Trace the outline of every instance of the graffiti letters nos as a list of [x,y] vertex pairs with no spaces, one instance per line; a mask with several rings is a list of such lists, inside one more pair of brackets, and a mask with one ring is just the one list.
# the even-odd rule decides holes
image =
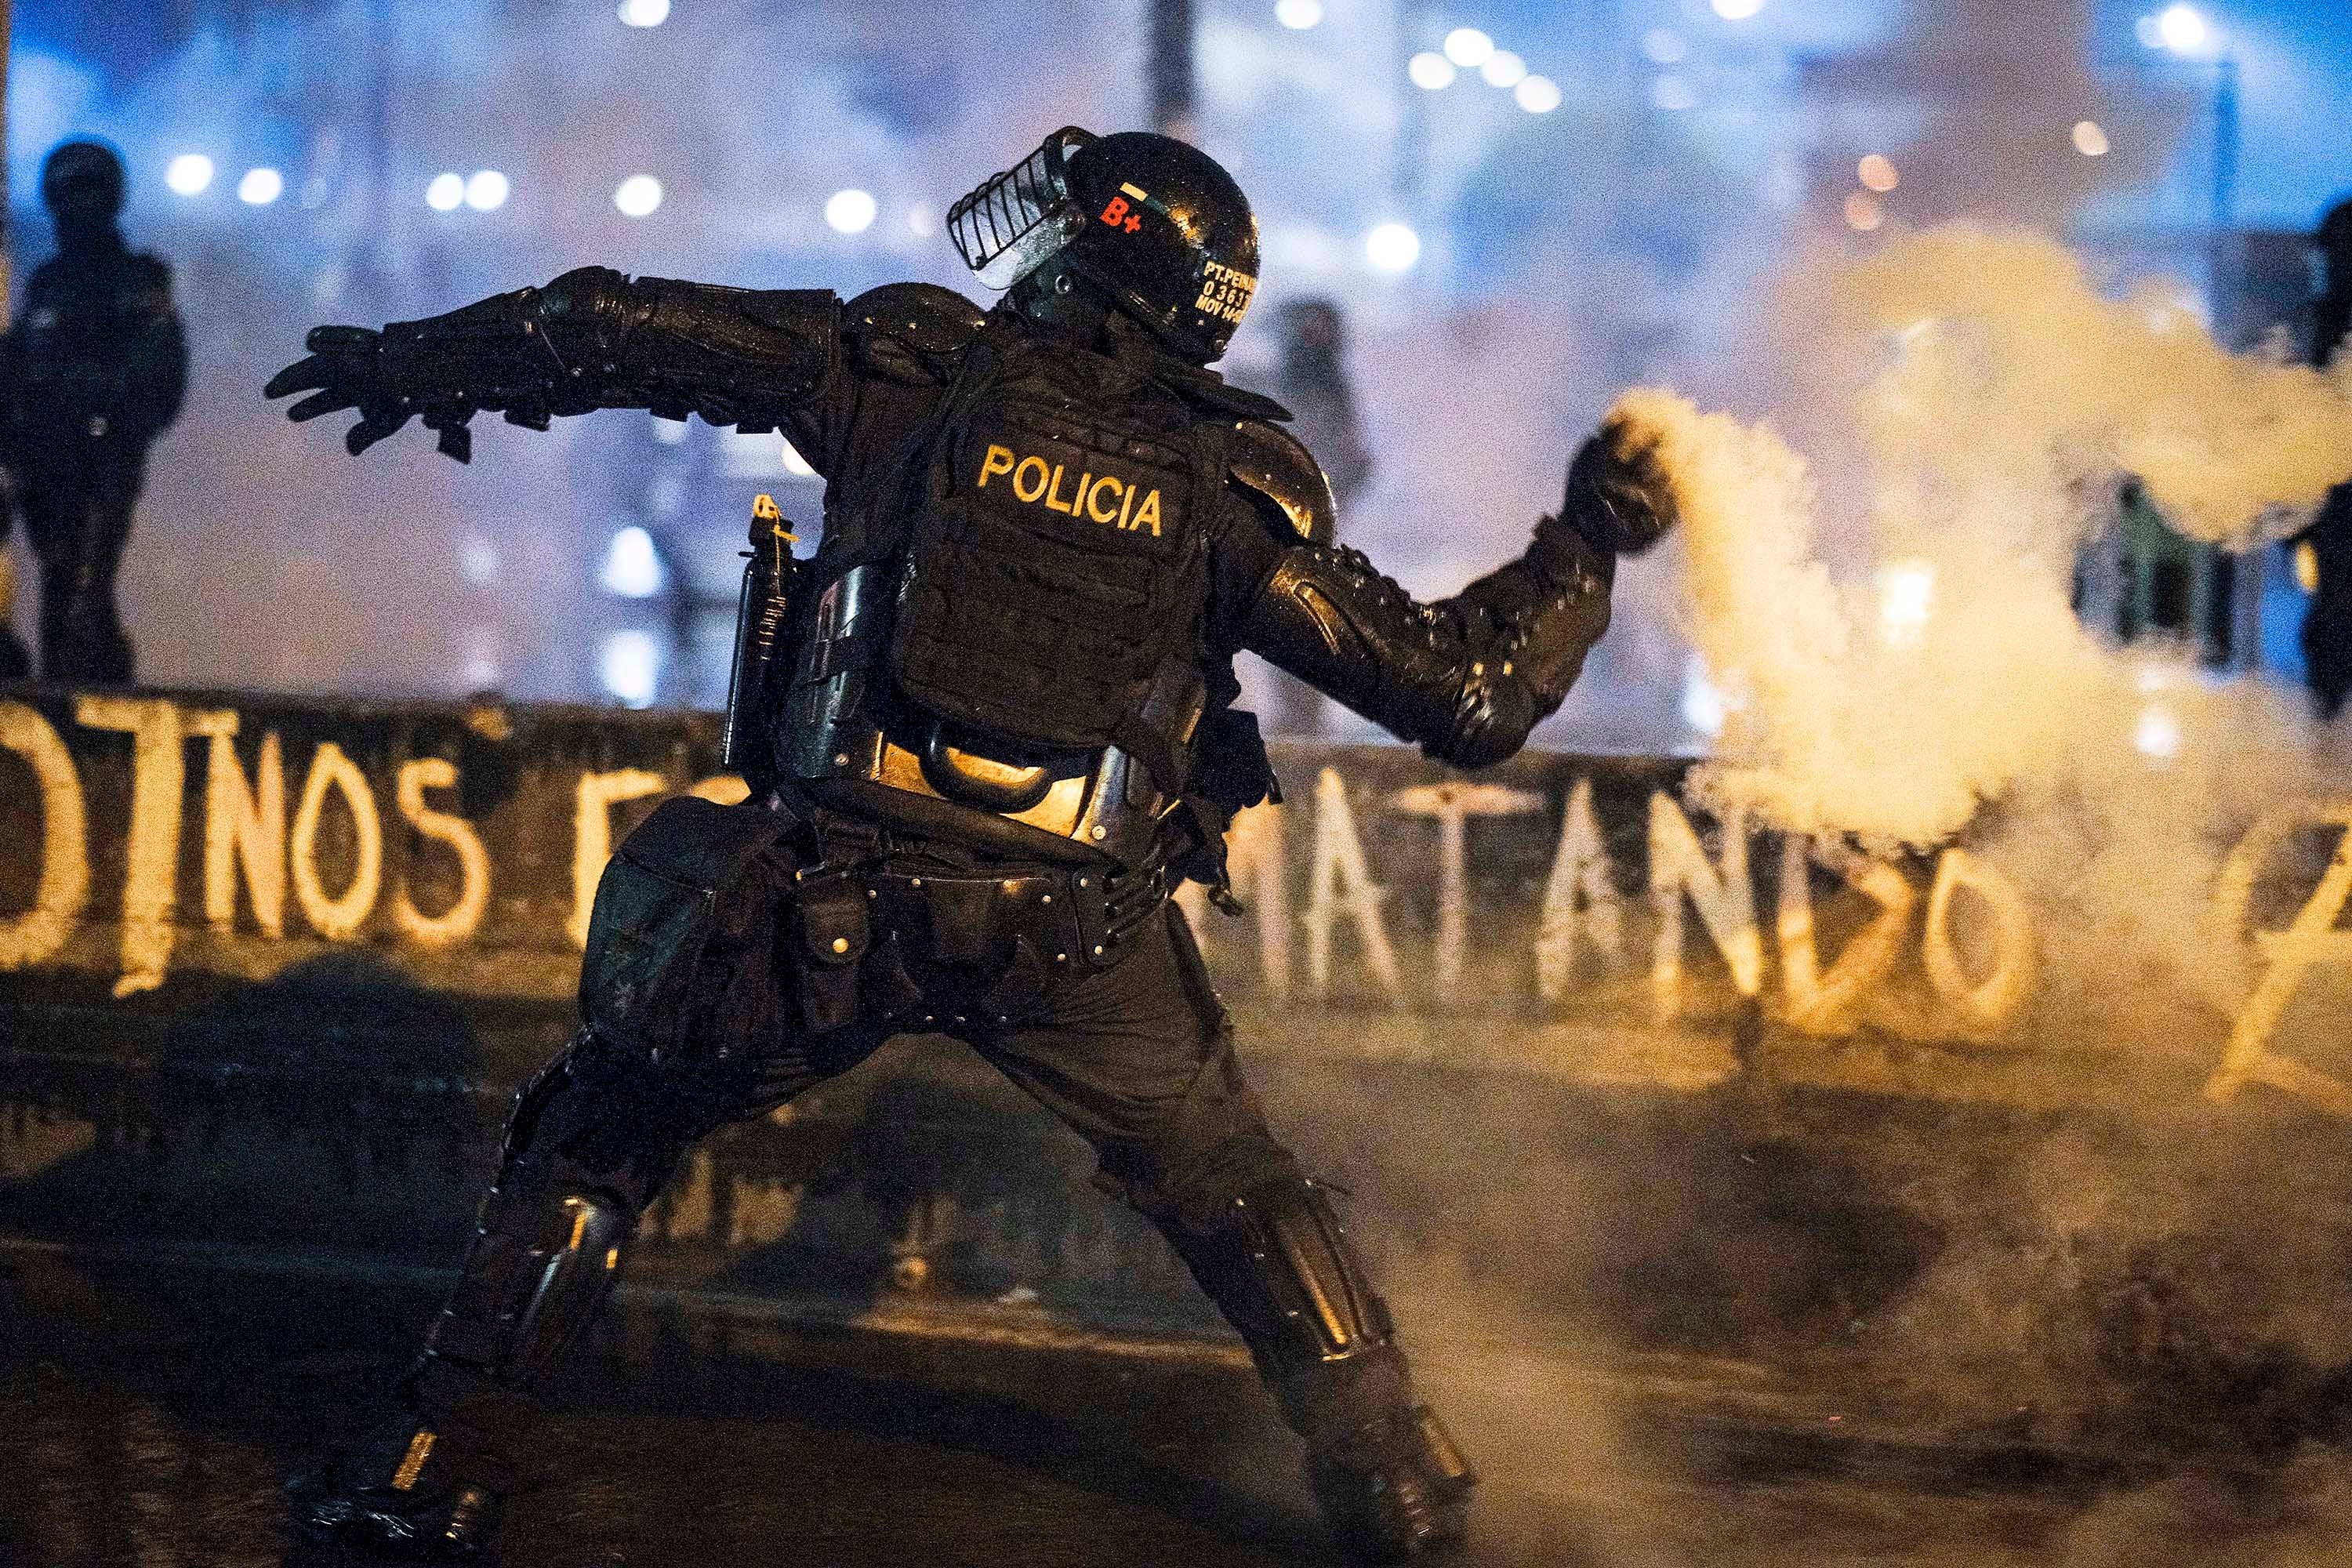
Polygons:
[[[374,782],[338,742],[319,741],[306,762],[290,816],[285,738],[274,728],[259,734],[249,770],[236,744],[247,730],[237,711],[191,708],[164,699],[83,695],[75,702],[74,721],[82,730],[130,737],[131,781],[119,930],[118,999],[163,985],[175,949],[189,743],[203,741],[202,906],[205,923],[223,935],[233,931],[241,904],[266,940],[286,939],[289,892],[310,936],[333,943],[356,940],[384,904],[385,826]],[[0,746],[30,773],[40,838],[5,850],[38,864],[31,907],[0,919],[0,972],[59,962],[74,931],[89,919],[92,874],[88,790],[67,740],[47,716],[21,702],[0,702]],[[392,890],[387,921],[398,937],[425,949],[451,948],[477,937],[490,905],[495,869],[480,831],[462,816],[436,807],[428,795],[457,791],[460,769],[447,758],[419,757],[399,764],[390,791],[401,822],[420,842],[420,853],[446,855],[456,868],[456,894],[429,913],[405,884]],[[583,943],[594,887],[612,851],[612,807],[676,787],[658,773],[625,769],[582,775],[572,826],[572,941]],[[741,801],[748,792],[740,778],[721,774],[693,784],[693,792],[725,805]],[[324,847],[331,837],[346,847],[333,856]]]
[[[1665,1024],[1730,999],[1802,1035],[1837,1037],[1874,1026],[1937,1038],[2016,1044],[2036,993],[2033,911],[1998,868],[1957,845],[1915,865],[1886,864],[1836,840],[1758,835],[1738,816],[1696,822],[1669,789],[1617,796],[1618,831],[1609,832],[1590,775],[1567,780],[1565,794],[1453,779],[1366,790],[1325,765],[1308,803],[1243,812],[1229,839],[1228,868],[1245,918],[1209,919],[1197,887],[1181,896],[1204,942],[1230,973],[1247,969],[1270,998],[1343,999],[1402,1008],[1530,1010],[1581,1003],[1611,986]],[[110,970],[118,997],[162,986],[197,909],[215,941],[388,942],[427,951],[583,943],[597,884],[625,824],[680,786],[726,805],[745,797],[740,778],[688,776],[644,765],[563,767],[493,836],[467,814],[462,764],[432,754],[376,763],[348,734],[295,750],[278,728],[250,714],[146,696],[80,695],[55,720],[26,703],[0,701],[0,791],[31,786],[31,810],[0,793],[9,907],[0,910],[0,972],[56,964]],[[2255,826],[2216,886],[2217,920],[2249,953],[2249,994],[2206,1091],[2220,1100],[2255,1081],[2293,1091],[2352,1117],[2352,1089],[2294,1059],[2276,1044],[2290,1005],[2315,965],[2352,964],[2352,934],[2335,928],[2352,894],[2352,803],[2296,803]],[[2285,844],[2324,830],[2344,840],[2292,920],[2280,929],[2248,931],[2254,886]],[[93,849],[123,846],[119,902],[97,896]]]

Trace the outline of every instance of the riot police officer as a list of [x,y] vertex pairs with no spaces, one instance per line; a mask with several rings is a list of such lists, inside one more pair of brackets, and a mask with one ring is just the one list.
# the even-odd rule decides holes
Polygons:
[[1180,875],[1223,887],[1222,832],[1229,815],[1276,788],[1253,721],[1234,709],[1233,653],[1251,648],[1451,763],[1475,767],[1509,756],[1562,698],[1606,623],[1614,556],[1649,543],[1672,522],[1671,493],[1648,456],[1612,429],[1578,453],[1560,514],[1539,520],[1525,554],[1444,603],[1420,605],[1330,536],[1330,489],[1275,405],[1213,373],[1255,288],[1256,225],[1241,190],[1207,155],[1168,137],[1065,130],[952,206],[949,226],[965,259],[1004,300],[986,313],[938,287],[893,284],[844,303],[825,290],[753,291],[587,270],[383,331],[320,327],[268,393],[307,392],[293,418],[355,408],[354,454],[418,416],[461,459],[477,411],[541,428],[552,416],[617,405],[787,434],[827,479],[824,538],[801,584],[780,562],[782,605],[755,590],[730,713],[730,752],[754,789],[742,807],[670,801],[625,841],[598,888],[573,1044],[520,1090],[461,1280],[404,1385],[408,1406],[291,1494],[310,1531],[457,1557],[482,1550],[527,1450],[534,1390],[573,1350],[618,1267],[636,1219],[697,1138],[856,1065],[896,1032],[939,1031],[966,1042],[1097,1146],[1101,1181],[1156,1223],[1239,1332],[1306,1449],[1307,1477],[1338,1535],[1362,1559],[1393,1561],[1458,1541],[1473,1473],[1412,1382],[1390,1318],[1322,1188],[1273,1136],[1236,1064],[1232,1026],[1167,888]]
[[[54,220],[58,250],[32,275],[19,321],[0,348],[0,412],[5,414],[5,459],[13,475],[41,575],[40,672],[52,680],[129,683],[135,662],[114,602],[114,582],[142,482],[148,447],[179,414],[188,360],[167,266],[153,255],[129,250],[116,223],[125,199],[125,167],[110,147],[78,139],[57,146],[44,163],[39,192]],[[24,657],[11,632],[0,645],[0,666]]]

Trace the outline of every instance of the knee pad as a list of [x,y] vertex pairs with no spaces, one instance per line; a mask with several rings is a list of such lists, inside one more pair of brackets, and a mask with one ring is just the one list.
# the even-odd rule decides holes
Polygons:
[[1175,1230],[1176,1246],[1200,1283],[1241,1332],[1268,1380],[1279,1384],[1303,1373],[1356,1360],[1392,1358],[1392,1324],[1321,1184],[1302,1176],[1285,1176],[1258,1184],[1231,1201],[1218,1223],[1205,1233]]
[[530,1393],[572,1353],[610,1289],[635,1222],[635,1215],[609,1195],[574,1191],[530,1199],[494,1188],[485,1203],[459,1282],[427,1338],[426,1355],[458,1364],[504,1387]]

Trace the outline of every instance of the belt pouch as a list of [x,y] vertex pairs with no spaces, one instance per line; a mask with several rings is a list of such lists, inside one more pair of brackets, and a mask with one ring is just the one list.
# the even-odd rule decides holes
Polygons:
[[812,1033],[821,1033],[849,1024],[857,1015],[860,966],[869,945],[868,895],[865,880],[852,868],[805,875],[795,885],[802,963],[797,966],[803,1026]]

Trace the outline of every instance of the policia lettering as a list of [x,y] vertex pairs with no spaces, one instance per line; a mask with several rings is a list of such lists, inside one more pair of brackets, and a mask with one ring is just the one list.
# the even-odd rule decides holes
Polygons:
[[788,436],[826,477],[825,531],[803,592],[778,563],[772,638],[748,637],[730,721],[752,797],[739,807],[673,800],[628,837],[597,886],[581,983],[583,1035],[524,1089],[461,1281],[395,1411],[368,1442],[295,1489],[296,1519],[312,1533],[460,1557],[487,1549],[548,1377],[571,1358],[640,1215],[698,1139],[849,1069],[898,1031],[957,1037],[1096,1144],[1103,1180],[1158,1227],[1244,1338],[1305,1450],[1307,1475],[1341,1541],[1362,1559],[1393,1562],[1458,1539],[1473,1477],[1415,1389],[1390,1319],[1325,1194],[1267,1128],[1170,879],[1224,887],[1223,831],[1233,813],[1277,794],[1231,660],[1255,650],[1447,762],[1473,767],[1507,757],[1561,700],[1606,624],[1613,554],[1650,542],[1672,521],[1671,490],[1622,431],[1591,441],[1524,554],[1443,603],[1423,605],[1329,537],[1329,488],[1274,405],[1211,372],[1243,311],[1257,266],[1256,222],[1230,174],[1181,142],[1066,129],[951,206],[946,225],[971,268],[1007,296],[985,317],[952,291],[899,283],[845,302],[823,290],[753,291],[587,269],[422,321],[314,331],[307,358],[269,384],[299,419],[355,408],[354,453],[419,416],[462,458],[477,411],[541,429],[556,415],[625,406]]
[[1148,529],[1156,539],[1161,535],[1161,492],[1157,487],[1143,491],[1139,505],[1136,497],[1141,486],[1112,475],[1081,474],[1071,495],[1065,500],[1062,488],[1067,466],[1034,455],[1018,456],[1003,446],[990,443],[984,452],[974,489],[985,489],[992,477],[1009,475],[1015,499],[1025,504],[1041,504],[1048,510],[1112,526],[1123,531]]

